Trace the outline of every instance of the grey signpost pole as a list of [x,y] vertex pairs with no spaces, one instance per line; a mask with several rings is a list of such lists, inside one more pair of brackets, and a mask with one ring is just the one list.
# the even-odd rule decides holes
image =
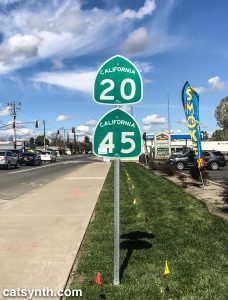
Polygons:
[[120,162],[119,158],[115,158],[114,161],[114,278],[113,283],[114,285],[118,285],[120,283],[119,278],[119,254],[120,250],[119,249],[119,245],[120,221],[120,215],[119,217],[120,209]]

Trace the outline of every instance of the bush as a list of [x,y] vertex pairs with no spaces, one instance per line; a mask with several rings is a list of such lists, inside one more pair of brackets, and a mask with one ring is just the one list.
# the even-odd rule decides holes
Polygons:
[[186,184],[187,176],[184,174],[179,173],[178,172],[177,177],[182,183],[182,186],[183,188],[187,188],[187,182]]
[[139,157],[139,162],[142,164],[146,164],[145,154],[141,154]]
[[192,178],[197,181],[201,181],[200,172],[197,166],[193,166],[192,168],[191,166],[190,172],[189,172]]
[[227,205],[228,203],[228,179],[226,178],[224,178],[224,188],[222,194],[223,200]]
[[174,176],[176,172],[176,168],[174,164],[173,164],[169,161],[165,161],[167,162],[162,162],[164,163],[160,164],[160,169],[161,171],[169,176]]

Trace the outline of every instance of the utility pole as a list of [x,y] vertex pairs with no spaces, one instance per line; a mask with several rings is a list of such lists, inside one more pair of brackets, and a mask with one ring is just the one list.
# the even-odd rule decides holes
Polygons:
[[6,104],[8,105],[11,116],[13,116],[13,121],[14,137],[14,149],[18,148],[17,147],[16,129],[16,121],[17,111],[21,110],[20,109],[21,103],[19,102],[14,101],[11,103]]
[[72,127],[72,132],[74,135],[74,150],[76,156],[76,136],[75,127]]
[[168,106],[168,131],[170,135],[170,107],[169,98],[169,94],[167,94]]
[[43,124],[44,136],[44,150],[46,150],[46,122],[47,121],[43,120]]

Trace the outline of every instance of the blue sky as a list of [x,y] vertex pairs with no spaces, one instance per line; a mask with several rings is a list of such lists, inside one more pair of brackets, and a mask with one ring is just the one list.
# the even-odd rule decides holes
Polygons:
[[[144,99],[133,107],[134,115],[144,132],[152,133],[162,128],[167,128],[167,94],[169,94],[170,104],[171,129],[175,132],[187,132],[181,100],[181,91],[186,79],[200,94],[200,109],[201,129],[211,132],[218,128],[214,116],[214,111],[220,100],[228,94],[228,43],[227,39],[228,25],[227,18],[228,4],[226,0],[185,1],[181,0],[122,0],[64,0],[0,0],[0,125],[12,121],[12,117],[7,114],[7,103],[15,100],[21,102],[21,107],[17,117],[18,122],[41,121],[46,120],[48,133],[56,132],[58,128],[70,128],[75,125],[79,130],[92,133],[96,121],[112,107],[96,104],[92,98],[93,83],[96,72],[101,64],[113,55],[120,54],[133,61],[141,72],[144,84]],[[18,134],[25,137],[43,132],[41,127],[35,130],[33,124],[25,125],[21,124],[18,129]],[[12,136],[12,129],[6,131],[0,130],[1,137]]]

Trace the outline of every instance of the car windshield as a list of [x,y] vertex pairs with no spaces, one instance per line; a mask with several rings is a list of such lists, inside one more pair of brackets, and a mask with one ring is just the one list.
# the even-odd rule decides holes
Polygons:
[[5,155],[5,151],[0,151],[0,156],[4,156]]
[[213,151],[213,154],[216,156],[223,156],[223,154],[219,151]]
[[52,153],[48,152],[43,152],[40,154],[45,155],[50,155]]
[[34,156],[36,154],[32,153],[25,153],[22,155],[27,156]]

